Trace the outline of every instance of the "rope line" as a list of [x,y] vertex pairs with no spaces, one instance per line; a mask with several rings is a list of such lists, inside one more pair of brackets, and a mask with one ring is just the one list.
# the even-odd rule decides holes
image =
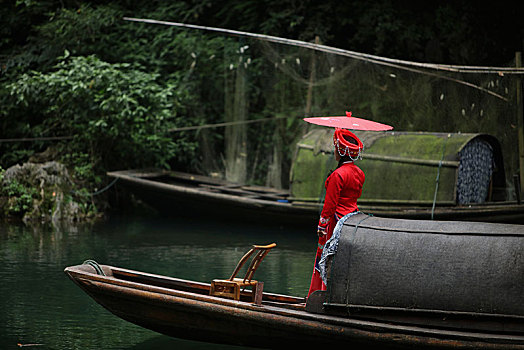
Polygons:
[[91,193],[85,194],[80,192],[74,191],[70,191],[73,193],[77,195],[86,196],[93,196],[98,195],[106,191],[112,186],[119,180],[119,178],[115,178],[114,180],[102,189],[98,191]]
[[247,124],[260,122],[264,122],[273,120],[284,119],[295,118],[293,117],[271,117],[267,118],[249,120],[227,122],[212,124],[208,124],[195,126],[191,126],[175,128],[169,129],[168,132],[175,132],[193,130],[197,130],[207,128],[222,127],[231,126],[229,125]]
[[[295,117],[273,117],[250,120],[227,122],[220,123],[191,126],[183,127],[168,129],[168,132],[174,132],[194,130],[198,130],[206,128],[226,127],[226,126],[264,122],[274,120],[294,118],[301,118],[304,116],[299,116]],[[0,139],[0,143],[17,142],[24,142],[45,141],[64,140],[73,139],[75,136],[58,136],[54,137],[46,137],[24,138],[18,138]]]
[[0,139],[0,143],[15,142],[27,142],[44,141],[65,140],[74,138],[74,136],[58,136],[54,137],[44,137],[24,138],[16,138]]
[[450,136],[450,134],[449,133],[443,144],[442,151],[441,159],[439,162],[438,171],[437,169],[436,184],[435,189],[434,196],[431,213],[431,220],[435,219],[434,218],[434,212],[436,203],[436,199],[438,191],[440,175],[440,171],[442,166],[443,159],[445,154],[446,143]]
[[98,275],[101,275],[106,276],[105,272],[103,270],[100,266],[96,261],[92,260],[88,259],[90,260],[85,260],[82,265],[89,265],[93,267]]

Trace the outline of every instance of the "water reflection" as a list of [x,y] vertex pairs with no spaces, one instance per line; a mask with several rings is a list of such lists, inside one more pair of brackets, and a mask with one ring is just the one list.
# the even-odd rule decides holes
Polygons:
[[316,242],[314,233],[290,227],[266,227],[204,221],[168,219],[156,217],[115,217],[106,222],[90,225],[54,227],[30,227],[14,224],[0,226],[0,342],[0,349],[18,349],[18,344],[43,344],[30,348],[41,349],[161,349],[226,348],[224,346],[205,343],[184,341],[161,336],[117,318],[97,304],[68,279],[62,271],[66,266],[80,264],[88,258],[100,263],[186,279],[208,282],[214,278],[228,277],[240,258],[252,244],[267,244],[275,241],[277,245],[257,271],[256,278],[265,282],[264,290],[277,293],[306,296]]
[[237,346],[226,345],[220,344],[212,344],[193,341],[187,341],[179,339],[169,337],[165,336],[155,336],[129,348],[129,350],[135,350],[158,349],[183,349],[187,350],[192,349],[204,349],[211,348],[216,350],[223,349],[233,349],[231,350],[240,349],[246,349],[248,348]]

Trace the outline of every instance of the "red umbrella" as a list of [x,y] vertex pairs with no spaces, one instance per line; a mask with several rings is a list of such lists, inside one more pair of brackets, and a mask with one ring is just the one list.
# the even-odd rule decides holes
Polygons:
[[351,112],[346,112],[346,116],[318,117],[303,118],[305,121],[314,124],[324,126],[347,129],[356,130],[381,131],[390,130],[394,128],[388,125],[375,122],[361,118],[353,117]]

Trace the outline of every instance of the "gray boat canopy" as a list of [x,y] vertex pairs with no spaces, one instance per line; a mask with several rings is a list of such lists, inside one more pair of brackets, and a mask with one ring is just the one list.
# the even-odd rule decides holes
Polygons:
[[342,228],[336,254],[332,256],[328,276],[327,291],[313,293],[308,300],[308,311],[334,315],[381,319],[390,318],[392,322],[433,324],[440,326],[524,333],[524,225],[452,221],[408,220],[375,217],[365,214],[357,214],[347,219]]

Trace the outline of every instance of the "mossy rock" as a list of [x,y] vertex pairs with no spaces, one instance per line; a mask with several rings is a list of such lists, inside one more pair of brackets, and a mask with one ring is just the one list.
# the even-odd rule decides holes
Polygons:
[[20,217],[24,222],[77,221],[84,219],[86,215],[82,209],[82,205],[73,199],[72,195],[73,183],[66,167],[61,163],[54,161],[42,163],[28,163],[12,166],[3,173],[0,192],[3,198],[0,202],[4,216],[13,217]]

